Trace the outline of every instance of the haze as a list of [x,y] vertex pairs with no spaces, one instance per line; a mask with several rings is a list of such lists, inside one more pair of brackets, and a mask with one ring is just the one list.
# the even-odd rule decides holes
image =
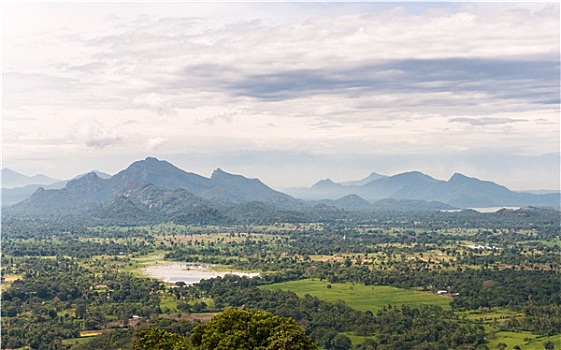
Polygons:
[[172,162],[183,169],[207,176],[216,168],[257,178],[275,188],[308,186],[322,178],[343,181],[361,179],[373,171],[389,175],[414,169],[445,180],[455,172],[500,183],[512,189],[559,189],[560,147],[559,103],[560,89],[560,9],[558,3],[105,3],[4,3],[2,7],[3,34],[3,85],[2,166],[31,175],[41,173],[62,179],[95,169],[112,174],[149,155]]

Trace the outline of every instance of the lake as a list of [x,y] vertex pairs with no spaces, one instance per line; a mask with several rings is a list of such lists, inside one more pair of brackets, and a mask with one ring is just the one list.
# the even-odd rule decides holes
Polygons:
[[222,277],[228,274],[251,277],[258,276],[260,273],[251,273],[235,271],[215,271],[210,268],[213,266],[205,265],[196,265],[179,262],[159,262],[159,263],[142,268],[142,273],[148,276],[156,278],[168,283],[183,282],[189,285],[197,283],[204,279],[208,279],[218,277]]

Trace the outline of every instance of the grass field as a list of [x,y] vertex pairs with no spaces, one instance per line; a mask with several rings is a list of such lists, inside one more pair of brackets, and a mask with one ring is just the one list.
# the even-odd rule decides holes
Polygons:
[[176,298],[170,295],[161,295],[160,298],[160,307],[163,311],[166,307],[167,308],[172,312],[177,312],[177,303],[178,305]]
[[361,284],[343,283],[332,283],[330,288],[328,288],[328,282],[314,279],[308,279],[274,284],[260,287],[264,289],[275,290],[279,289],[292,291],[301,297],[308,294],[329,302],[343,301],[348,305],[353,308],[360,311],[371,311],[375,313],[380,309],[388,304],[397,305],[406,305],[416,307],[422,305],[437,305],[449,310],[451,298],[409,290],[386,286],[366,286]]
[[349,337],[354,347],[362,343],[367,339],[372,339],[376,340],[376,338],[372,336],[360,336],[353,333],[342,333]]
[[124,272],[128,272],[133,274],[139,277],[147,277],[142,273],[141,269],[146,266],[155,264],[159,262],[163,262],[164,258],[165,252],[161,251],[156,251],[151,254],[138,257],[132,258],[129,263],[124,263],[122,269]]
[[543,344],[549,340],[554,343],[554,348],[557,349],[561,348],[561,336],[557,335],[558,336],[547,337],[539,336],[535,334],[527,332],[497,332],[495,339],[489,339],[488,349],[496,349],[498,344],[502,342],[508,345],[506,349],[513,349],[513,347],[517,345],[524,350],[541,350],[545,348]]

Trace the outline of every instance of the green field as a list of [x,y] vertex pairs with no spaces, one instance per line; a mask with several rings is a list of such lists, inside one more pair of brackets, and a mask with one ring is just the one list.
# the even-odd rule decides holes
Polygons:
[[[343,283],[330,283],[313,279],[302,280],[286,282],[263,286],[260,288],[271,290],[289,290],[294,292],[301,297],[308,294],[329,302],[334,302],[341,300],[354,309],[361,311],[371,311],[375,313],[380,309],[388,304],[397,305],[406,305],[414,307],[422,305],[438,305],[445,309],[450,309],[451,298],[409,290],[386,286],[366,286],[361,284]],[[329,283],[332,288],[327,288]]]
[[550,337],[544,337],[528,332],[496,332],[496,339],[488,339],[489,341],[488,347],[491,349],[496,349],[498,344],[501,343],[507,344],[507,349],[513,349],[513,347],[517,345],[524,350],[540,350],[544,349],[544,343],[548,341],[553,341],[555,350],[561,348],[561,336],[558,335]]

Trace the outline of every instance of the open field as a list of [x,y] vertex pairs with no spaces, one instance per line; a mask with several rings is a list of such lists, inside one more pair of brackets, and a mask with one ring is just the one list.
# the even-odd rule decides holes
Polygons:
[[0,284],[0,292],[7,290],[11,286],[12,282],[13,282],[21,278],[21,275],[17,275],[7,274],[6,275],[2,275],[2,281]]
[[100,330],[91,330],[89,331],[80,331],[80,337],[89,337],[101,335],[104,332]]
[[[416,307],[422,305],[438,305],[445,309],[450,309],[451,298],[409,290],[386,286],[366,286],[361,284],[343,283],[331,283],[314,279],[285,282],[260,287],[264,289],[274,290],[278,289],[294,291],[300,297],[309,294],[329,302],[343,301],[348,305],[353,308],[360,311],[371,311],[374,313],[383,307],[389,304],[396,305],[406,305]],[[327,287],[331,284],[331,288]]]
[[218,314],[218,312],[206,312],[204,313],[196,313],[184,314],[183,313],[181,317],[172,316],[168,315],[161,315],[162,318],[167,318],[180,319],[193,322],[194,321],[209,322],[212,318]]
[[372,339],[376,340],[376,337],[372,336],[360,336],[353,333],[342,333],[349,337],[354,347],[362,343],[366,340],[368,339]]
[[490,310],[486,309],[481,310],[466,312],[466,318],[473,321],[477,320],[481,320],[483,323],[488,324],[492,322],[493,320],[497,320],[504,319],[512,317],[518,317],[523,315],[523,313],[504,308],[494,308]]
[[544,349],[544,344],[548,341],[553,342],[555,350],[561,348],[561,336],[558,335],[550,337],[541,336],[528,332],[496,332],[496,338],[492,339],[488,339],[489,343],[488,345],[489,349],[496,349],[498,344],[501,343],[507,344],[506,349],[513,349],[513,347],[517,345],[524,350],[540,350]]

